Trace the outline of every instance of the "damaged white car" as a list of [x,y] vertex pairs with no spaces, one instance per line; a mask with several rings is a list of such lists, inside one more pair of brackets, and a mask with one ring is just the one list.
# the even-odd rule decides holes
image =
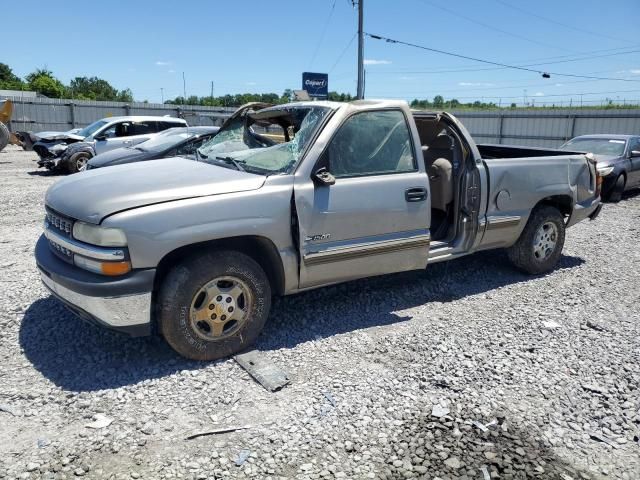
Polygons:
[[37,165],[52,170],[58,170],[73,173],[84,170],[89,159],[96,155],[116,148],[134,146],[149,139],[156,134],[167,129],[175,127],[187,127],[187,122],[182,119],[170,117],[148,116],[125,116],[121,117],[110,117],[99,120],[81,129],[76,129],[65,132],[43,132],[35,134],[30,133],[29,138],[32,148],[38,155]]

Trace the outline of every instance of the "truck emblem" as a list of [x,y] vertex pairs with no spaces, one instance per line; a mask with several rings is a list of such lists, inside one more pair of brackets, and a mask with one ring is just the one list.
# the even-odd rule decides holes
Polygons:
[[324,233],[326,234],[321,234],[310,236],[305,237],[305,242],[312,242],[324,240],[327,240],[331,238],[331,234],[329,233]]

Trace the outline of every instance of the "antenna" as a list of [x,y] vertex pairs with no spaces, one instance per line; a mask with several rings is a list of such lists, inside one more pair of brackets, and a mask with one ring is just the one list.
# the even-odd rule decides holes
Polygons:
[[357,96],[358,99],[364,99],[364,69],[363,64],[364,58],[364,42],[363,19],[363,0],[358,0],[358,59]]

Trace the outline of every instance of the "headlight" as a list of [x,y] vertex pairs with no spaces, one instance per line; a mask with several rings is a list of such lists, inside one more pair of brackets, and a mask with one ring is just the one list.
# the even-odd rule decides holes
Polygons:
[[58,153],[63,151],[67,149],[67,144],[63,143],[61,144],[56,144],[49,148],[49,151],[53,153]]
[[127,245],[127,241],[125,233],[121,230],[116,228],[111,228],[98,226],[78,221],[73,225],[73,237],[77,240],[94,245],[108,247],[123,247]]
[[600,175],[604,177],[612,173],[614,169],[614,166],[604,165],[597,165],[597,170]]

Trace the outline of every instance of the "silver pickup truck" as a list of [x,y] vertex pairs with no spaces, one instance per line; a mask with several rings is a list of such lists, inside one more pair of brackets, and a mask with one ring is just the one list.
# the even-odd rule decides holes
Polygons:
[[588,155],[550,150],[475,144],[464,127],[450,114],[413,111],[400,101],[358,101],[350,103],[306,102],[264,108],[248,105],[229,118],[215,137],[198,149],[194,158],[170,158],[85,172],[58,181],[47,191],[44,233],[36,245],[36,258],[43,282],[50,291],[83,319],[134,335],[160,333],[178,353],[193,359],[209,360],[227,356],[252,344],[268,318],[272,295],[285,295],[357,278],[425,268],[430,264],[489,249],[507,248],[509,258],[517,267],[532,274],[548,272],[557,264],[563,247],[566,228],[600,212],[599,179],[594,162]]

